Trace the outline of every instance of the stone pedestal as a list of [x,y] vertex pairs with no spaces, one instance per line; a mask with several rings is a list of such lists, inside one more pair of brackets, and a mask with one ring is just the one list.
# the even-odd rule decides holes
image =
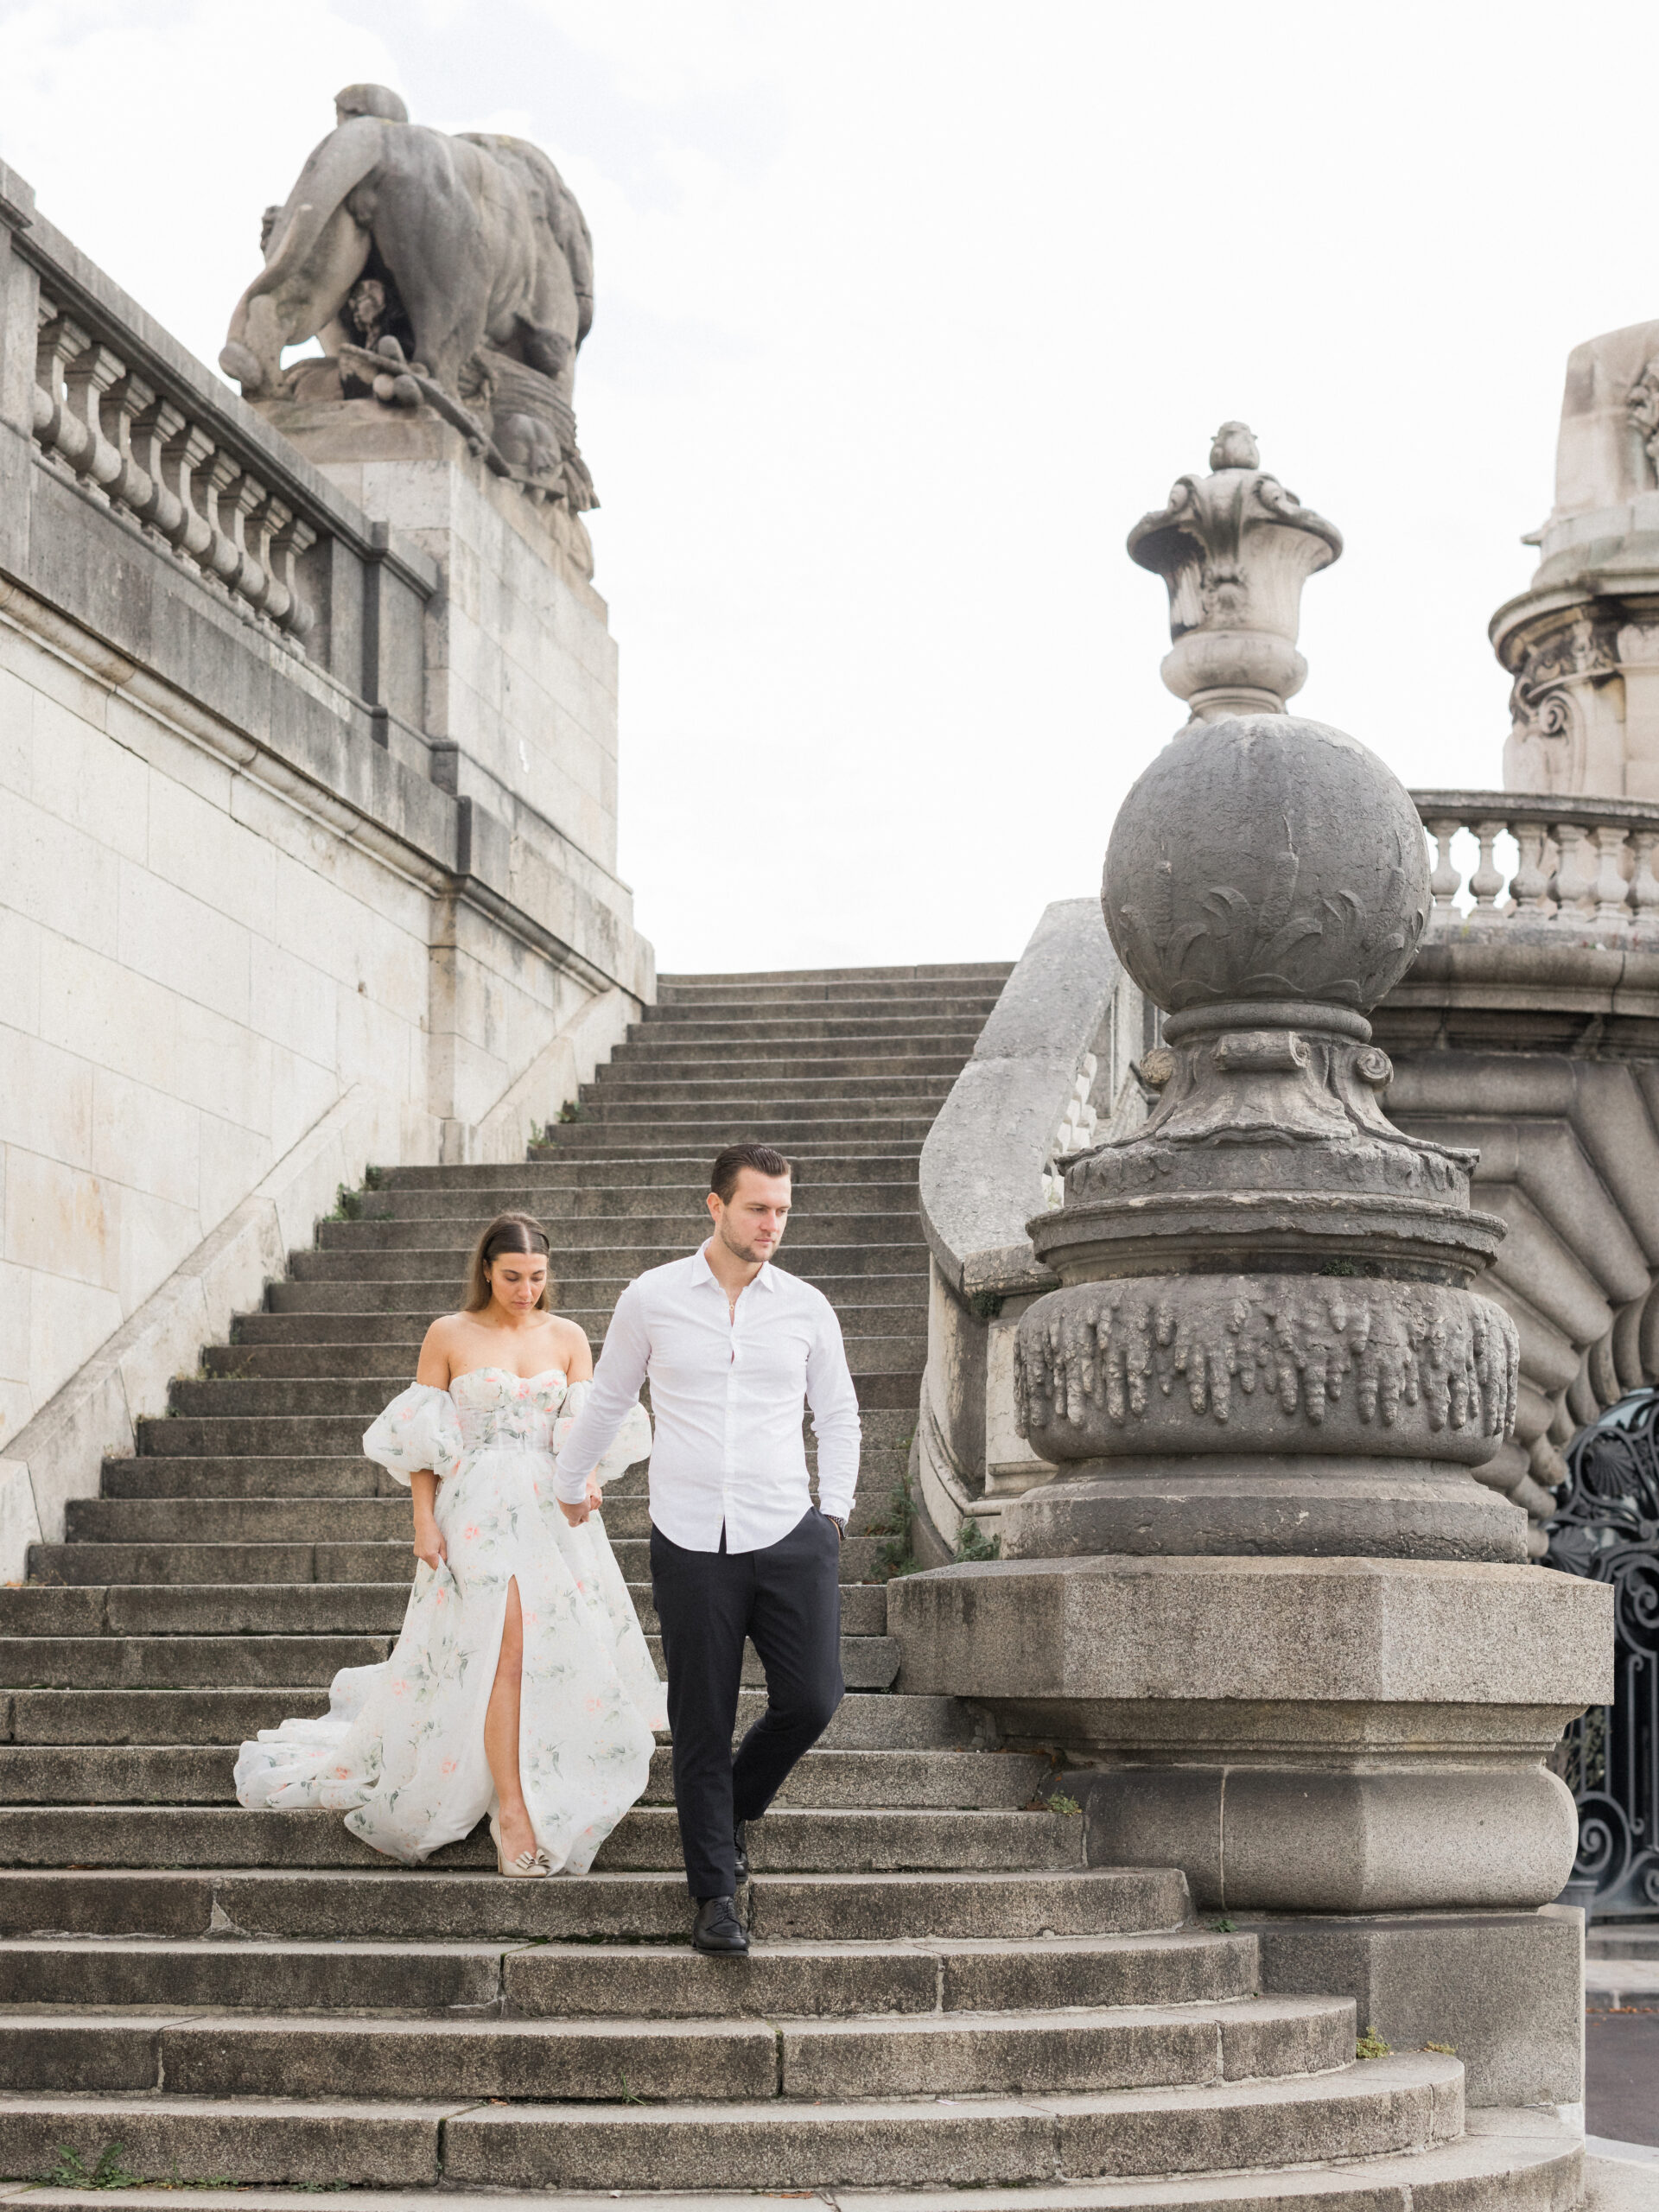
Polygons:
[[[1001,1560],[918,1574],[891,1587],[888,1623],[904,1649],[899,1687],[972,1699],[1007,1745],[1049,1750],[1084,1809],[1093,1864],[1180,1866],[1201,1910],[1273,1920],[1272,1972],[1317,1974],[1364,2008],[1394,1974],[1402,2033],[1446,2015],[1433,2041],[1480,2046],[1472,2094],[1575,2104],[1581,2092],[1569,2027],[1580,2003],[1577,1933],[1537,1921],[1571,1874],[1578,1830],[1572,1796],[1545,1764],[1569,1719],[1609,1690],[1611,1594],[1528,1564],[1525,1513],[1472,1477],[1503,1446],[1516,1415],[1516,1325],[1479,1287],[1505,1226],[1469,1203],[1474,1154],[1399,1131],[1382,1107],[1392,1071],[1364,1016],[1409,965],[1427,919],[1429,868],[1416,810],[1383,763],[1341,733],[1279,713],[1194,719],[1141,777],[1111,831],[1102,903],[1123,964],[1169,1019],[1141,1070],[1158,1099],[1141,1128],[1069,1159],[1063,1206],[1029,1223],[1034,1258],[1060,1279],[1019,1318],[1014,1376],[1021,1431],[1058,1475],[1007,1503]],[[1273,598],[1284,553],[1267,523],[1230,541],[1231,607],[1268,610],[1281,641],[1295,613]],[[1187,487],[1182,515],[1242,514],[1235,454],[1218,451],[1217,476]],[[1468,1989],[1446,1985],[1427,1923],[1453,1914]],[[1531,1972],[1535,2002],[1505,2032],[1489,1987]]]
[[543,919],[505,976],[496,940],[506,918],[454,900],[438,923],[431,1048],[446,1123],[445,1158],[522,1067],[543,1118],[575,1093],[583,1066],[567,1051],[543,1065],[533,1058],[540,1037],[569,1030],[597,992],[613,1013],[612,1034],[655,989],[652,950],[633,927],[632,891],[617,877],[617,659],[584,526],[565,505],[492,471],[457,429],[429,406],[394,410],[368,399],[257,402],[258,411],[386,531],[416,542],[436,563],[441,587],[423,608],[385,578],[334,575],[321,547],[307,588],[334,645],[361,652],[363,695],[376,706],[376,734],[391,754],[463,803],[461,870],[509,887],[512,905]]

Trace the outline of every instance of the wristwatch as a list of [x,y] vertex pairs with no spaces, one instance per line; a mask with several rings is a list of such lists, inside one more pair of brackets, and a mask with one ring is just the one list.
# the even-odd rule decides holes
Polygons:
[[842,1517],[825,1512],[824,1516],[831,1521],[837,1529],[838,1537],[844,1541],[845,1534],[845,1522]]

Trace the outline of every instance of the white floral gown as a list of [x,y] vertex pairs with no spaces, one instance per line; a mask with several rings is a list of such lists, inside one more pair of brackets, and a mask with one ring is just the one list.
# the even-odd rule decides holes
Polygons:
[[[522,1783],[537,1840],[556,1872],[585,1873],[601,1844],[646,1785],[654,1731],[667,1726],[663,1689],[599,1516],[573,1529],[559,1511],[553,1489],[554,1453],[592,1384],[569,1386],[558,1369],[529,1379],[489,1366],[458,1377],[448,1390],[416,1384],[397,1396],[365,1434],[364,1451],[407,1486],[413,1471],[429,1468],[440,1476],[435,1510],[448,1557],[436,1571],[419,1565],[401,1634],[389,1662],[337,1674],[326,1719],[287,1720],[242,1746],[234,1773],[238,1802],[249,1808],[321,1806],[346,1812],[346,1827],[376,1849],[410,1864],[467,1834],[495,1800],[483,1742],[485,1713],[498,1664],[510,1580],[518,1580],[524,1636],[519,1758]],[[637,1405],[597,1471],[601,1484],[650,1452],[650,1423]]]

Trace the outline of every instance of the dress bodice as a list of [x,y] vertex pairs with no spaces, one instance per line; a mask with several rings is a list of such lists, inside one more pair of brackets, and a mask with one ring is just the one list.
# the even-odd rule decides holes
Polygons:
[[550,1452],[554,1447],[554,1422],[569,1389],[563,1371],[554,1368],[526,1379],[499,1367],[488,1366],[466,1373],[452,1381],[449,1389],[459,1420],[462,1447],[468,1453],[486,1449]]
[[[497,1366],[485,1366],[456,1377],[448,1389],[416,1383],[399,1394],[365,1433],[364,1451],[407,1487],[414,1472],[429,1469],[445,1482],[485,1452],[557,1453],[593,1387],[590,1379],[569,1386],[563,1370],[550,1369],[527,1379]],[[645,1408],[637,1403],[630,1408],[611,1445],[593,1470],[601,1486],[650,1456],[652,1437]]]

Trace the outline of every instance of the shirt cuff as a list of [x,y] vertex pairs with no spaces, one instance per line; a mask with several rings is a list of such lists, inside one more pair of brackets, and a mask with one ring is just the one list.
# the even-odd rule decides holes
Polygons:
[[574,1505],[582,1503],[586,1497],[588,1477],[586,1473],[576,1474],[567,1471],[562,1461],[556,1464],[554,1483],[556,1497],[559,1502]]

